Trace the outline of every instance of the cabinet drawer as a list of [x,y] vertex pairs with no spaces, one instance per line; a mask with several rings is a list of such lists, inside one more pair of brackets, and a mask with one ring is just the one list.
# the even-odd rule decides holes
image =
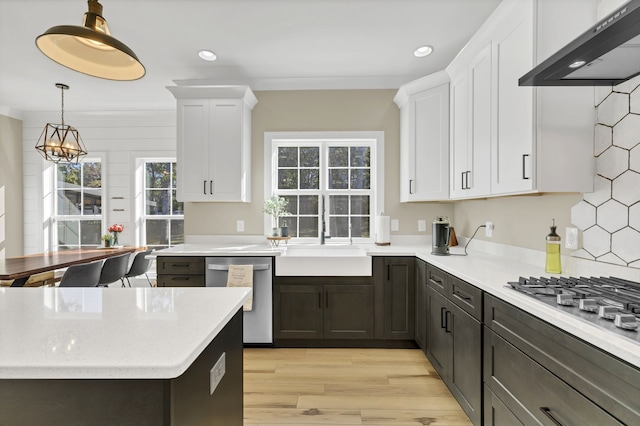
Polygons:
[[571,425],[611,425],[622,424],[591,401],[493,332],[486,330],[484,344],[485,351],[484,380],[494,394],[525,424],[533,423]]
[[450,295],[449,280],[450,275],[443,271],[435,267],[428,265],[427,270],[427,281],[428,285],[432,287],[438,291],[442,294],[446,296]]
[[158,287],[205,287],[205,279],[203,275],[157,275],[157,283]]
[[449,279],[451,290],[451,301],[459,307],[479,321],[482,321],[482,309],[483,311],[482,296],[483,292],[476,287],[451,275]]
[[484,321],[486,326],[555,375],[574,388],[622,422],[628,424],[640,424],[640,370],[573,336],[505,302],[485,294],[484,299]]
[[205,272],[204,257],[169,257],[159,256],[157,259],[157,270],[158,274],[196,275],[200,274],[204,276]]

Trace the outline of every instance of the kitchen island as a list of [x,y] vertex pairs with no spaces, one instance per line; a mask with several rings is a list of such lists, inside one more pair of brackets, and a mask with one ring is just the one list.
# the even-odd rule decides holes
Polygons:
[[147,425],[202,424],[241,425],[243,416],[242,395],[242,315],[240,310],[250,291],[246,288],[172,289],[31,288],[24,289],[0,288],[0,424],[31,425],[60,425],[83,424],[102,425],[125,424]]

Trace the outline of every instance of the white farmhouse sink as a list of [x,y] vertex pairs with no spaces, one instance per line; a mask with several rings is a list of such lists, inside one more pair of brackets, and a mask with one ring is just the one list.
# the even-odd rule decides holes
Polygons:
[[281,256],[276,256],[276,276],[372,276],[372,259],[363,248],[352,245],[293,245],[287,247]]

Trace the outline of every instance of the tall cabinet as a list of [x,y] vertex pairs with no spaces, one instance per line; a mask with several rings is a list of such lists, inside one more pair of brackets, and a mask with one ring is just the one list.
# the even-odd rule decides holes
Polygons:
[[406,84],[399,89],[394,99],[400,110],[400,202],[440,200],[448,198],[449,194],[449,78],[445,72],[439,72]]
[[248,86],[228,86],[224,87],[208,86],[178,86],[168,88],[177,99],[177,200],[185,202],[251,202],[250,186],[251,180],[251,110],[258,101]]
[[504,0],[446,69],[451,79],[451,198],[465,198],[540,192],[589,192],[593,191],[594,162],[592,150],[594,117],[593,87],[520,87],[517,82],[520,77],[586,30],[595,23],[595,0],[569,0],[558,2],[535,0]]

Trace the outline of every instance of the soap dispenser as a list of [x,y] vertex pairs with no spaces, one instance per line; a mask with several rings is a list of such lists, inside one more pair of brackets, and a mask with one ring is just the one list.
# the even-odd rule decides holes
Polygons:
[[561,237],[556,232],[555,219],[553,219],[552,225],[550,228],[550,233],[546,237],[546,260],[545,271],[548,273],[560,274],[562,272],[561,267]]

